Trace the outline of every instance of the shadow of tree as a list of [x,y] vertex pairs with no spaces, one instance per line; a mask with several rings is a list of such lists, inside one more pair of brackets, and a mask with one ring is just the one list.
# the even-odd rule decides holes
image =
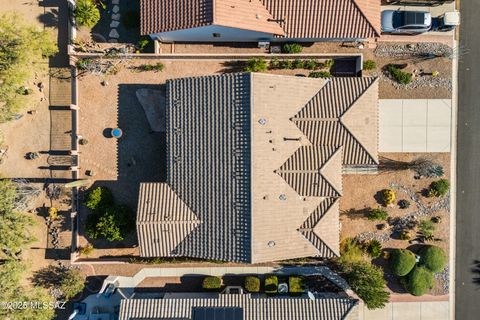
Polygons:
[[471,271],[474,275],[472,279],[472,282],[476,285],[480,286],[480,260],[475,259],[473,263],[473,268],[472,266]]
[[58,25],[59,21],[59,10],[57,9],[51,9],[50,11],[43,14],[38,17],[38,20],[46,26],[44,27],[55,27]]
[[48,289],[54,287],[59,286],[61,281],[62,275],[64,272],[64,268],[58,266],[50,265],[33,273],[31,281],[34,285],[42,287]]
[[340,212],[341,215],[345,215],[349,217],[350,219],[355,220],[361,219],[365,218],[372,209],[373,208],[368,207],[367,208],[359,209],[352,208],[347,210],[344,210]]

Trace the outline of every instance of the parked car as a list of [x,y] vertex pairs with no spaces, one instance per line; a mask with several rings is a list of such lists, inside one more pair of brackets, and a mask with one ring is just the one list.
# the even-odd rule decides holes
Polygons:
[[381,12],[381,28],[383,33],[396,34],[413,35],[422,33],[427,32],[431,29],[432,23],[432,18],[430,12],[415,11],[387,10]]
[[437,6],[449,3],[451,3],[455,0],[385,0],[385,3],[391,5],[400,5],[419,6]]

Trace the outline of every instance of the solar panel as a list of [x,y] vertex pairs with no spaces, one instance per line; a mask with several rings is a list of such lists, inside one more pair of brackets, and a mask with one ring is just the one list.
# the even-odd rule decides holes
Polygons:
[[193,320],[243,320],[243,308],[235,307],[193,307]]

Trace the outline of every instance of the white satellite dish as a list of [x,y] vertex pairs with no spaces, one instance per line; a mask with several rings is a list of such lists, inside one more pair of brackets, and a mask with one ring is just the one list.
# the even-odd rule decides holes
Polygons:
[[315,297],[313,293],[309,291],[307,291],[308,298],[313,301],[315,300]]

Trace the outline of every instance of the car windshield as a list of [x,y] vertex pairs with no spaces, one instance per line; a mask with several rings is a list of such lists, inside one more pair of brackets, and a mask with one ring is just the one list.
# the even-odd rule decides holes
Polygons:
[[397,12],[394,12],[392,18],[392,22],[393,28],[398,28],[403,26],[404,24],[404,16],[403,12],[399,11],[395,11]]

